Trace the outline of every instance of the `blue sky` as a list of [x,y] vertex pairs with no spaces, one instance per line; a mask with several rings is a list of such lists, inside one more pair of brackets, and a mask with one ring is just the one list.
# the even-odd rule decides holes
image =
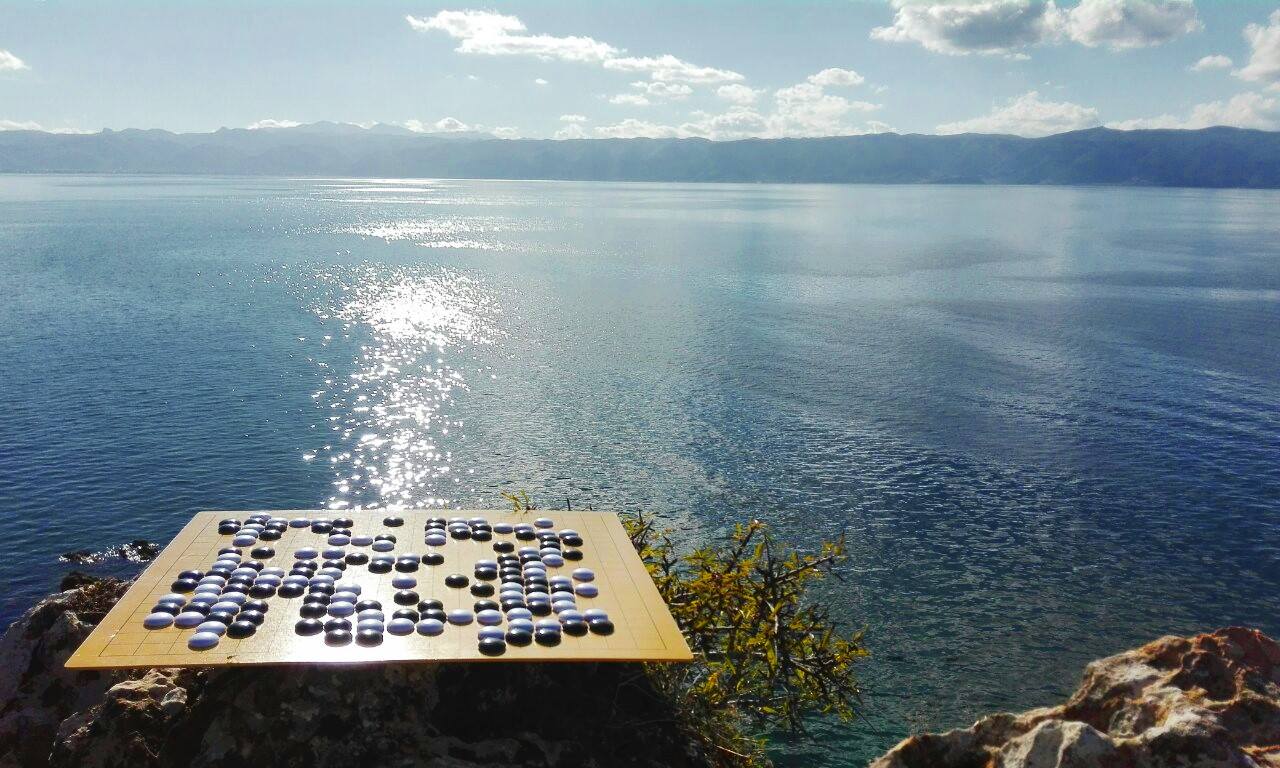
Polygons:
[[1205,0],[852,0],[816,2],[491,2],[487,4],[402,2],[48,2],[0,2],[0,127],[76,131],[137,127],[195,131],[325,120],[394,123],[423,131],[477,129],[512,137],[703,136],[716,139],[843,134],[888,130],[926,133],[976,131],[1037,135],[1104,124],[1120,127],[1197,127],[1214,124],[1280,129],[1280,2]]

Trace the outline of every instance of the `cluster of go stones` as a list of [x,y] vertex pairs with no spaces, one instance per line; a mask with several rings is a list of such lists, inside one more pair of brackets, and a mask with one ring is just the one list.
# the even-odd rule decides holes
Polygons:
[[[144,620],[146,629],[196,628],[187,645],[195,651],[216,647],[221,637],[249,638],[265,618],[268,598],[302,599],[294,632],[302,636],[323,636],[329,646],[382,644],[385,634],[439,636],[449,626],[477,625],[478,650],[489,657],[504,654],[508,646],[558,646],[563,636],[610,635],[615,627],[603,609],[581,608],[577,600],[597,597],[594,572],[576,567],[567,575],[551,572],[582,559],[582,536],[568,528],[555,532],[553,520],[541,517],[530,523],[490,523],[483,518],[430,518],[424,528],[424,545],[433,548],[445,547],[450,539],[492,542],[495,558],[475,561],[471,576],[455,572],[443,578],[447,588],[467,589],[476,599],[471,609],[446,610],[439,599],[422,599],[415,590],[419,565],[442,566],[446,558],[435,548],[424,554],[394,552],[397,540],[394,534],[355,534],[351,518],[289,520],[257,514],[244,520],[221,520],[218,533],[232,537],[231,546],[221,549],[209,572],[184,571]],[[325,546],[296,548],[290,570],[263,565],[277,554],[268,542],[278,540],[287,528],[305,528],[325,538]],[[349,567],[364,568],[375,575],[393,572],[394,609],[387,609],[380,601],[362,596],[362,587],[345,573]],[[404,519],[390,515],[382,521],[387,528],[402,528]],[[252,559],[242,559],[247,546]]]

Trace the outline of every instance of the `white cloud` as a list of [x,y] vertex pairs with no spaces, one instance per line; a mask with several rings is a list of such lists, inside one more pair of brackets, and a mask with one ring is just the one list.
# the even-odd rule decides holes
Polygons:
[[1267,26],[1254,23],[1247,25],[1243,33],[1251,48],[1251,55],[1248,63],[1234,74],[1244,80],[1259,82],[1280,83],[1280,9],[1270,14]]
[[616,124],[596,127],[594,131],[596,135],[602,138],[679,138],[684,136],[679,128],[671,126],[658,124],[632,118],[628,118]]
[[0,131],[41,131],[45,129],[38,123],[33,121],[17,121],[0,119]]
[[506,139],[511,139],[520,138],[520,131],[517,127],[511,126],[498,126],[488,131],[497,138]]
[[1124,130],[1141,129],[1198,129],[1213,126],[1226,126],[1272,130],[1280,129],[1280,98],[1251,92],[1238,94],[1226,100],[1203,103],[1194,106],[1186,119],[1169,114],[1109,123],[1108,127]]
[[737,105],[748,105],[756,102],[760,95],[764,93],[764,89],[754,89],[748,86],[740,84],[731,84],[718,87],[716,93],[719,98]]
[[24,61],[14,54],[7,50],[0,49],[0,72],[26,70],[30,68]]
[[681,83],[670,83],[658,81],[638,81],[631,83],[632,87],[652,98],[674,100],[683,100],[693,93],[693,89],[689,86]]
[[578,123],[574,122],[566,125],[555,132],[554,138],[559,140],[572,139],[583,139],[588,138],[588,132]]
[[540,78],[535,78],[534,83],[539,86],[545,86],[549,84],[548,80],[538,77]]
[[461,121],[453,117],[445,117],[434,123],[433,127],[436,132],[459,132],[472,130],[472,127]]
[[995,108],[985,116],[939,125],[935,130],[940,134],[977,133],[1012,134],[1023,136],[1042,136],[1095,126],[1099,124],[1097,109],[1068,102],[1054,102],[1043,100],[1036,91],[1030,91]]
[[866,81],[864,77],[855,71],[839,68],[828,68],[806,78],[809,83],[821,86],[834,87],[839,86],[850,87],[859,85]]
[[517,17],[486,11],[471,10],[455,11],[446,10],[428,18],[409,15],[405,18],[413,29],[421,31],[439,30],[460,41],[456,51],[464,53],[487,55],[531,55],[541,59],[588,62],[599,62],[620,52],[612,46],[589,37],[571,36],[558,37],[544,34],[534,35],[526,34],[526,27]]
[[1218,69],[1229,69],[1233,64],[1232,59],[1224,55],[1205,55],[1187,69],[1191,71],[1200,72]]
[[262,119],[250,124],[246,126],[249,130],[272,129],[290,128],[299,126],[301,123],[297,121],[284,119]]
[[641,94],[623,93],[612,96],[609,100],[609,103],[617,105],[642,106],[648,106],[650,102],[647,97]]
[[852,100],[826,92],[822,82],[844,83],[853,81],[848,75],[833,76],[811,77],[800,83],[775,91],[770,109],[765,111],[750,105],[763,93],[743,86],[726,86],[718,89],[717,94],[729,101],[740,100],[722,113],[693,112],[687,121],[678,125],[668,125],[630,118],[615,124],[595,127],[596,136],[613,138],[636,137],[659,138],[681,138],[698,137],[716,140],[847,135],[890,130],[886,124],[875,121],[862,121],[865,115],[880,108],[878,104]]
[[1070,41],[1089,47],[1105,46],[1115,51],[1159,44],[1198,30],[1202,27],[1192,0],[1083,0],[1073,8],[1060,9],[1053,0],[893,0],[895,15],[893,25],[872,29],[871,38],[891,42],[915,42],[934,52],[951,55],[983,54],[1024,58],[1020,49],[1034,45]]
[[580,114],[562,114],[559,118],[560,122],[571,123],[579,123],[587,121],[587,117]]
[[653,57],[622,56],[623,50],[589,37],[529,34],[525,25],[519,18],[490,11],[463,10],[459,11],[442,11],[431,17],[405,16],[412,29],[423,31],[441,31],[459,41],[457,52],[484,55],[529,55],[545,60],[555,60],[596,63],[610,69],[648,74],[651,80],[665,82],[708,83],[739,81],[743,75],[731,71],[695,65],[669,54]]
[[669,54],[656,57],[626,57],[608,58],[603,62],[604,68],[622,71],[647,73],[652,80],[666,82],[679,82],[701,84],[709,84],[740,81],[745,78],[740,74],[729,70],[697,66]]

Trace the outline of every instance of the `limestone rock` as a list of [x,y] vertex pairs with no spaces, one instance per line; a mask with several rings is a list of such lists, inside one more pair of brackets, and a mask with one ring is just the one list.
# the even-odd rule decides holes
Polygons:
[[872,764],[872,768],[1082,768],[1088,766],[1138,768],[1197,766],[1229,768],[1280,768],[1280,645],[1256,630],[1234,627],[1188,638],[1167,636],[1140,648],[1088,664],[1080,688],[1062,706],[986,717],[968,729],[909,737]]

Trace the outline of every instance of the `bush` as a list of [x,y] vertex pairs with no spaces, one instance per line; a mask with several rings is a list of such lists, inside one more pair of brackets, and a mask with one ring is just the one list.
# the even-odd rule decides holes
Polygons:
[[705,747],[713,767],[768,766],[763,740],[747,733],[775,728],[802,732],[806,716],[828,715],[847,721],[856,717],[860,696],[854,666],[867,655],[860,631],[844,635],[824,608],[806,597],[810,586],[830,576],[839,578],[835,568],[845,557],[844,538],[824,543],[817,553],[805,554],[778,543],[759,520],[737,527],[722,545],[680,553],[668,533],[641,514],[623,518],[629,535],[694,653],[693,664],[646,664],[646,671],[656,690],[670,699],[684,728]]

